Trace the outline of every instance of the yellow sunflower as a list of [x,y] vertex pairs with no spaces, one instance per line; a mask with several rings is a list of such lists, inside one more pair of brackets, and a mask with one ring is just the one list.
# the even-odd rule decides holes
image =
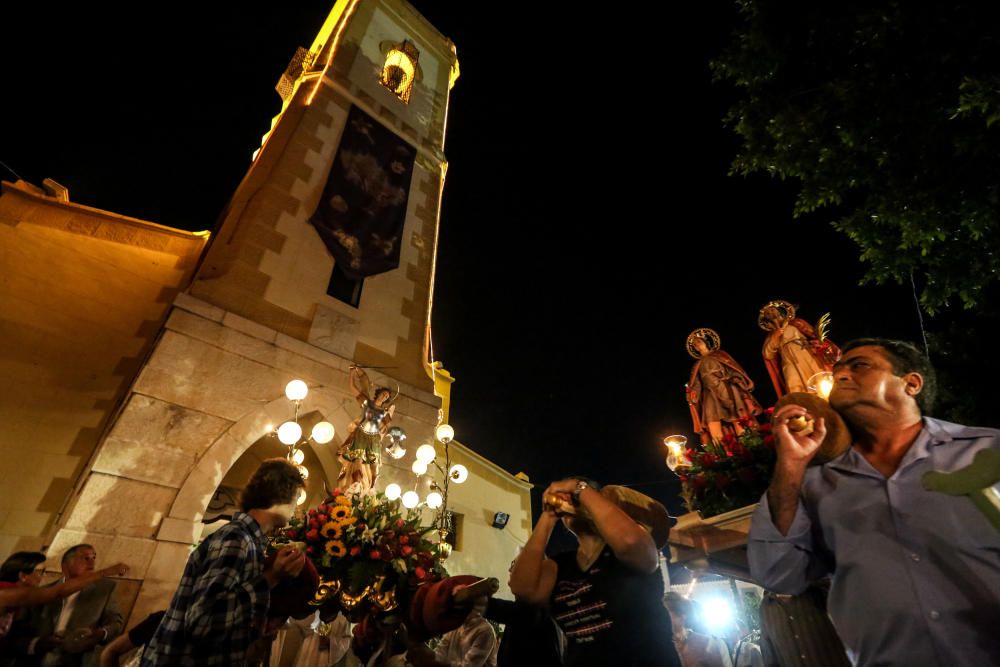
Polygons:
[[347,552],[346,546],[340,540],[333,540],[326,543],[325,549],[328,554],[336,558],[343,557]]
[[331,510],[330,515],[332,520],[341,522],[348,517],[351,513],[351,508],[342,505],[338,505]]
[[337,522],[340,526],[344,527],[356,523],[358,517],[349,516],[342,519]]
[[342,505],[350,507],[352,503],[351,499],[345,496],[337,496],[334,502],[338,505]]
[[328,539],[337,539],[341,537],[342,533],[342,523],[331,521],[322,526],[320,533],[321,536]]

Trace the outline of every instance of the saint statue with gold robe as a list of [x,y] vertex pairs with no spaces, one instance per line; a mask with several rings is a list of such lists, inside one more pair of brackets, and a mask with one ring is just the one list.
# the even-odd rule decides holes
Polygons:
[[759,312],[758,325],[768,333],[763,346],[762,354],[778,398],[790,393],[811,391],[810,381],[816,374],[832,370],[832,366],[840,356],[840,349],[827,339],[821,322],[820,332],[806,321],[796,317],[796,307],[784,300],[774,300],[764,305]]

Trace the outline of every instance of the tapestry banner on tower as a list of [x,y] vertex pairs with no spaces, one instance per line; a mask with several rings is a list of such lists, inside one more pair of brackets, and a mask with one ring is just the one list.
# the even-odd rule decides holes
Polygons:
[[409,189],[416,153],[415,148],[353,105],[320,201],[310,220],[334,258],[337,267],[352,281],[396,269],[399,264],[400,250]]

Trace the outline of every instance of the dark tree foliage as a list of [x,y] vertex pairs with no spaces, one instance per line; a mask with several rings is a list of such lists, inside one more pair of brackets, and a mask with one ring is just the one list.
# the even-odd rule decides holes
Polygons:
[[724,119],[743,141],[731,172],[744,175],[760,172],[798,181],[795,216],[821,210],[833,217],[833,225],[858,243],[867,266],[866,281],[916,283],[923,308],[931,314],[953,303],[969,308],[983,304],[983,289],[1000,276],[1000,40],[996,3],[963,1],[930,3],[883,0],[798,2],[739,0],[742,19],[730,44],[712,64],[715,79],[735,85],[738,98]]

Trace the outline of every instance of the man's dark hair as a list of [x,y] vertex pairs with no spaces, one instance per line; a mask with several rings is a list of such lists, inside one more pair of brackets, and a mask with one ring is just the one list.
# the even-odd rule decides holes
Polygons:
[[923,386],[920,392],[914,397],[922,414],[928,414],[933,407],[936,394],[936,374],[928,358],[919,348],[908,342],[882,338],[861,338],[849,342],[841,348],[843,353],[862,346],[876,346],[882,348],[892,367],[893,374],[899,376],[912,372],[920,374],[923,379]]
[[63,555],[61,561],[61,565],[66,565],[75,556],[77,552],[83,549],[94,549],[93,545],[82,543],[73,546],[66,550]]
[[39,552],[20,551],[16,552],[6,559],[0,567],[0,582],[17,583],[21,574],[27,575],[32,573],[36,569],[38,565],[46,561],[46,556]]
[[272,458],[264,461],[252,476],[241,494],[240,503],[242,511],[247,512],[254,509],[265,509],[275,505],[293,502],[297,499],[298,491],[305,486],[304,480],[295,465],[282,458]]

